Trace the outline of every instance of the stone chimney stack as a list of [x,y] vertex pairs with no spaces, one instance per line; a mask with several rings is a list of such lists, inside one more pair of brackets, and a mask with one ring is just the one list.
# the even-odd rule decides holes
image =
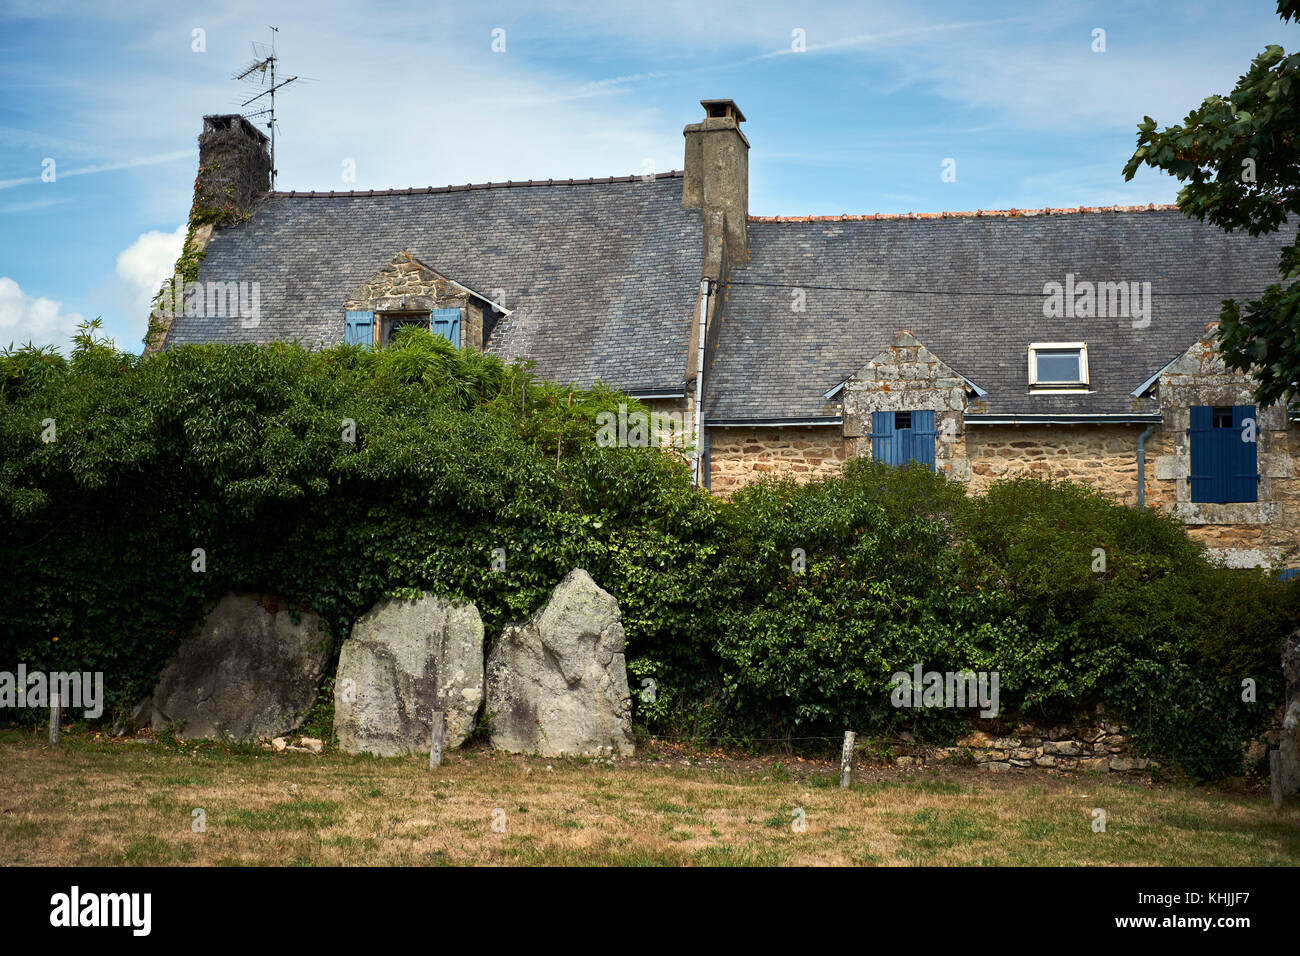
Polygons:
[[209,115],[203,117],[203,130],[199,137],[199,168],[195,191],[194,210],[208,220],[215,219],[225,222],[242,220],[247,217],[256,198],[270,188],[271,163],[268,137],[241,115]]
[[701,100],[705,113],[704,121],[684,127],[685,156],[682,192],[682,208],[701,208],[706,216],[716,210],[725,216],[726,254],[732,263],[743,264],[748,258],[747,228],[748,208],[748,141],[739,128],[745,118],[736,104],[730,99]]

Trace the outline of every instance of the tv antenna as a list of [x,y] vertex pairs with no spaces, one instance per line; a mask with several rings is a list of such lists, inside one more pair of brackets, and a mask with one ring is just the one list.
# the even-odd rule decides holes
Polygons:
[[279,29],[271,25],[271,41],[269,45],[251,43],[255,60],[234,76],[235,79],[264,89],[240,104],[240,110],[269,95],[269,107],[241,114],[247,119],[263,116],[268,116],[266,125],[270,132],[271,166],[271,189],[275,188],[277,173],[275,157],[277,123],[275,113],[275,92],[300,78],[294,75],[277,83],[276,74],[278,58],[275,51],[275,36]]

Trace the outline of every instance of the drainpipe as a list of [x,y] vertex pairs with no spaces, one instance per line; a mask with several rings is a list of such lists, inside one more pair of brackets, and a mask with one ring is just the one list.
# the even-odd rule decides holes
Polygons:
[[705,276],[701,281],[699,299],[700,303],[698,329],[698,340],[694,416],[694,449],[693,480],[697,487],[701,485],[703,456],[702,425],[703,376],[704,370],[708,307],[713,281]]
[[1149,425],[1139,436],[1137,444],[1137,467],[1138,481],[1137,504],[1138,510],[1144,510],[1145,506],[1145,442],[1155,430],[1155,425]]

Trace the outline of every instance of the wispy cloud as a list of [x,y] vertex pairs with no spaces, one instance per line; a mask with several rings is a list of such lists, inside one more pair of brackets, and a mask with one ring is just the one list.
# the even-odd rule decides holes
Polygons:
[[66,197],[62,197],[7,204],[0,207],[0,215],[16,214],[63,204],[71,200]]
[[[109,163],[105,163],[68,170],[61,170],[55,165],[55,183],[59,179],[159,164],[185,159],[193,160],[196,155],[195,150],[185,150],[165,154]],[[38,183],[43,181],[40,175],[0,181],[0,189],[12,188],[17,186]]]

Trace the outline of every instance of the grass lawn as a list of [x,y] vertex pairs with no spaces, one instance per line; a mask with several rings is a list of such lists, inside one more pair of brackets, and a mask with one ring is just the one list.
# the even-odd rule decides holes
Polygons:
[[[370,864],[766,865],[1300,865],[1300,809],[1292,803],[1276,814],[1265,796],[1134,780],[1038,773],[993,776],[973,768],[915,771],[865,767],[851,791],[840,790],[836,766],[792,758],[736,759],[655,751],[613,763],[524,757],[477,749],[449,753],[437,771],[421,760],[282,753],[210,743],[128,742],[69,732],[53,751],[36,730],[0,729],[0,863],[8,865],[347,865]],[[1106,832],[1093,832],[1093,808],[1106,810]],[[203,810],[207,831],[194,832],[195,809]]]

